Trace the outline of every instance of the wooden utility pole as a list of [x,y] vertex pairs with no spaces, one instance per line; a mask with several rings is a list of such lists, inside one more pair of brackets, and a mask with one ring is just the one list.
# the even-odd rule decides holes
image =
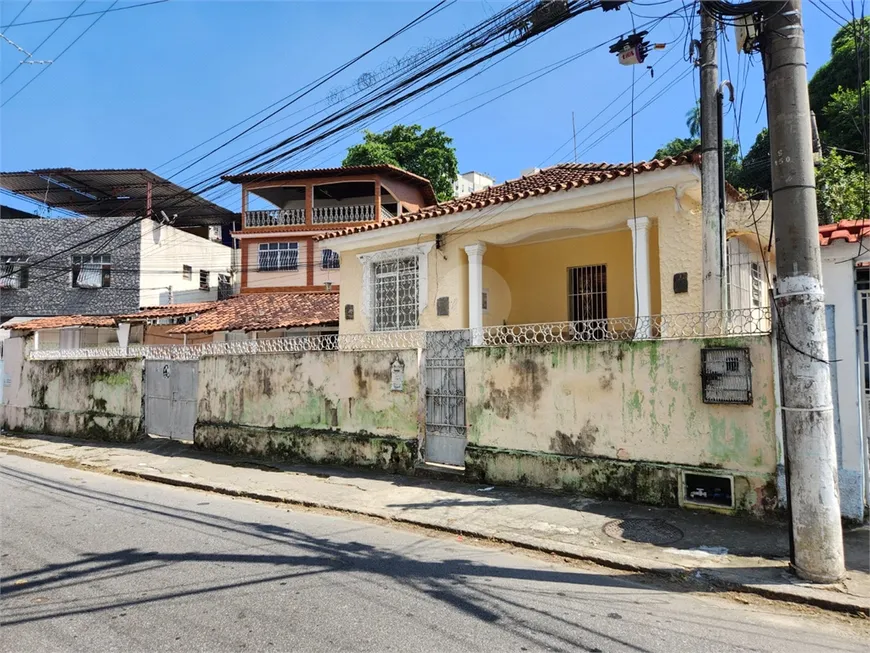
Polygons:
[[802,578],[815,582],[834,583],[845,573],[838,486],[832,398],[818,235],[815,180],[805,52],[800,0],[788,0],[765,8],[761,46],[766,80],[771,156],[773,215],[776,238],[776,305],[779,327],[776,336],[781,348],[782,407],[787,443],[795,571]]
[[718,77],[716,20],[701,3],[700,88],[701,169],[702,221],[702,308],[704,312],[726,309],[722,301],[724,280],[722,276],[724,244],[723,239],[724,224],[720,217],[719,202],[719,156],[717,107]]

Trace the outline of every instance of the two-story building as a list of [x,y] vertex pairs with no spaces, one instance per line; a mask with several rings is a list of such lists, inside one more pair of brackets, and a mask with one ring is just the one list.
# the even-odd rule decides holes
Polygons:
[[216,339],[264,338],[293,334],[335,332],[338,324],[338,295],[341,266],[340,258],[334,250],[316,240],[317,236],[346,227],[372,228],[388,220],[396,220],[438,202],[429,180],[390,165],[375,165],[337,168],[255,173],[226,176],[224,180],[241,185],[242,201],[241,229],[232,233],[240,252],[239,262],[240,296],[220,307],[173,329],[174,334],[216,333]]

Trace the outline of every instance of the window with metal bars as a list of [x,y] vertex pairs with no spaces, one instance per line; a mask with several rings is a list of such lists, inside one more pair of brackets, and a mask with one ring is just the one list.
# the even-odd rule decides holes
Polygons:
[[404,330],[417,328],[419,308],[419,262],[416,256],[373,263],[373,312],[372,327],[374,331]]
[[607,320],[607,275],[606,264],[589,266],[573,267],[568,269],[569,311],[569,320],[574,321]]
[[322,249],[322,269],[339,269],[340,267],[339,253],[329,249]]
[[294,242],[281,242],[279,243],[263,243],[259,245],[258,252],[258,271],[294,271],[298,269],[298,243]]
[[111,254],[98,254],[96,255],[76,255],[72,257],[72,288],[106,288],[111,286]]
[[206,291],[210,291],[210,272],[207,270],[200,270],[199,277],[199,286],[200,290]]
[[766,303],[765,298],[763,274],[761,264],[758,260],[758,255],[751,250],[749,246],[738,238],[728,239],[726,279],[728,290],[729,308],[734,309],[762,308]]
[[25,256],[3,256],[0,261],[0,288],[11,289],[27,288],[29,284],[29,257]]

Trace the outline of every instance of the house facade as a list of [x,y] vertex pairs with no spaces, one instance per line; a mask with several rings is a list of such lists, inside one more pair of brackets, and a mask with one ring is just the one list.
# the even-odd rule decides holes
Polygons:
[[[38,317],[58,315],[115,315],[134,312],[141,307],[190,301],[217,300],[219,285],[231,282],[231,248],[152,220],[143,220],[131,226],[128,218],[97,218],[37,219],[5,219],[0,222],[0,260],[3,266],[3,277],[0,281],[0,314],[3,322],[15,317]],[[72,243],[83,243],[74,249],[68,249]]]
[[822,260],[832,387],[834,398],[834,415],[840,495],[844,515],[855,520],[863,519],[866,504],[870,504],[870,440],[870,346],[870,250],[866,247],[870,241],[870,224],[857,221],[842,221],[836,224],[820,226],[819,232]]
[[[563,164],[473,194],[370,227],[349,227],[318,237],[323,244],[340,252],[343,268],[341,334],[410,329],[443,330],[559,323],[590,328],[590,337],[608,320],[628,320],[659,315],[696,314],[702,311],[702,277],[699,167],[690,156],[638,164],[632,174],[630,166]],[[768,270],[772,268],[772,255],[765,247],[772,219],[765,203],[734,202],[729,206],[726,284],[731,309],[761,310],[769,306]]]
[[495,180],[487,174],[474,171],[459,174],[453,184],[454,198],[459,198],[485,189],[495,184]]
[[347,225],[370,226],[395,218],[435,203],[434,192],[429,181],[390,165],[379,165],[324,169],[302,170],[279,173],[254,173],[223,177],[228,181],[239,184],[242,192],[242,229],[233,234],[241,250],[240,263],[241,293],[272,292],[291,292],[338,289],[340,282],[340,260],[334,250],[315,240],[315,236]]

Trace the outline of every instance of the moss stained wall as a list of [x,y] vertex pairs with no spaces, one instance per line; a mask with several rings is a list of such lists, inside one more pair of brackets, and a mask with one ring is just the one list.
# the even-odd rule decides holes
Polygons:
[[[420,417],[418,359],[416,350],[401,351],[280,353],[248,356],[209,356],[201,359],[199,369],[198,406],[198,424],[225,424],[276,429],[309,429],[334,430],[346,433],[366,433],[410,439],[417,438],[420,428]],[[391,391],[391,367],[397,357],[404,369],[404,386],[402,391]]]
[[774,473],[776,463],[775,416],[770,339],[765,337],[727,339],[728,345],[750,347],[754,403],[750,405],[714,405],[701,402],[700,351],[705,345],[721,345],[722,341],[695,340],[626,342],[468,349],[466,355],[467,408],[470,445],[518,451],[708,467],[762,474]]

